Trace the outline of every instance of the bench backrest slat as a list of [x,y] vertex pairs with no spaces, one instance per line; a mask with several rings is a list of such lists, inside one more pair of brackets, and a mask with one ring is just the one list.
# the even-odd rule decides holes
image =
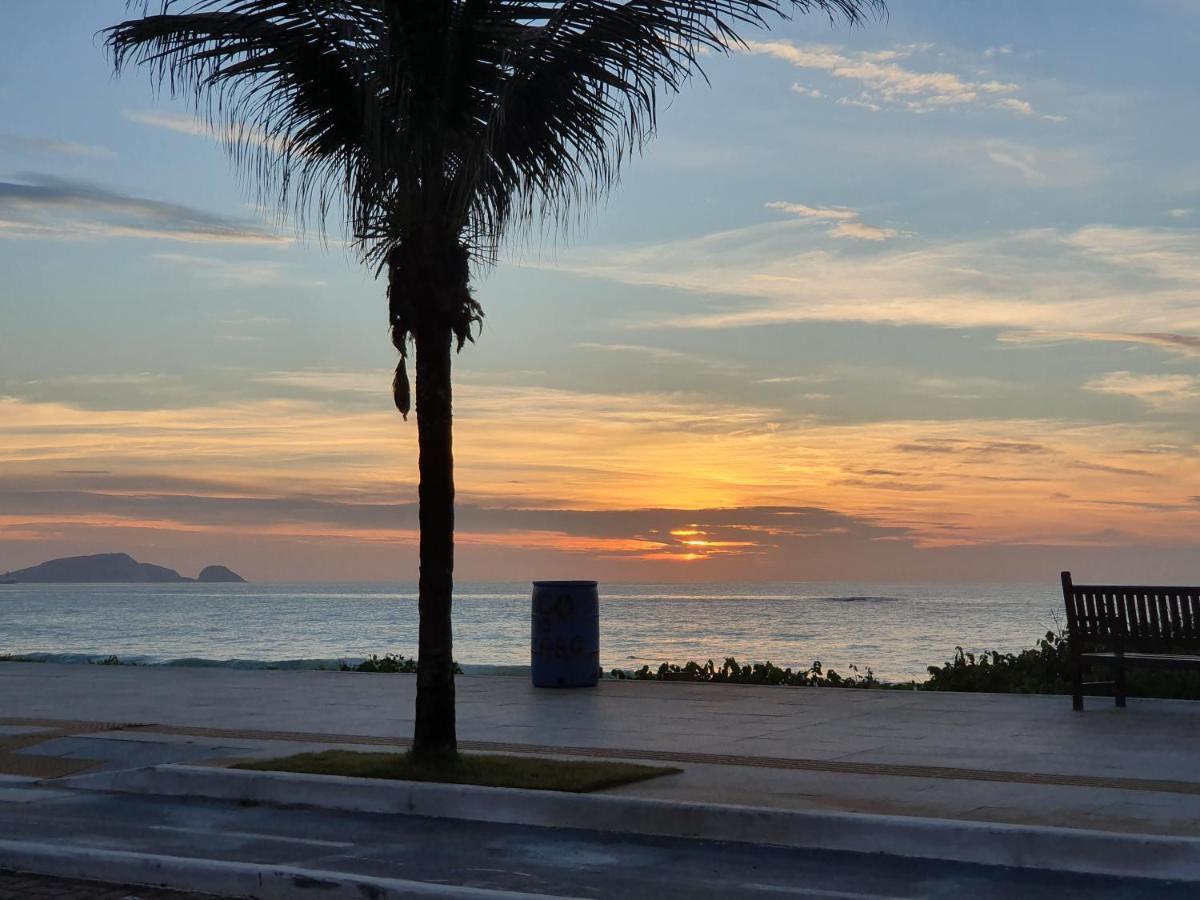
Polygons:
[[1200,587],[1115,585],[1077,585],[1072,583],[1069,572],[1064,572],[1062,578],[1069,633],[1079,642],[1099,642],[1151,649],[1156,647],[1200,645]]

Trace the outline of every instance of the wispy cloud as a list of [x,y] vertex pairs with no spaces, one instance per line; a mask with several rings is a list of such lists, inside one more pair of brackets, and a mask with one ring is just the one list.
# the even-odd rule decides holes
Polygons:
[[24,155],[39,156],[50,154],[73,157],[86,157],[106,159],[114,157],[113,150],[102,146],[79,143],[44,137],[0,134],[0,150]]
[[685,360],[694,359],[693,355],[680,351],[667,348],[642,345],[614,343],[590,342],[581,342],[574,346],[581,349],[615,353],[632,354],[645,356],[658,361],[673,360]]
[[1161,332],[1124,333],[1083,331],[1063,332],[1031,331],[1004,332],[998,337],[1001,341],[1020,344],[1045,344],[1069,341],[1088,341],[1122,343],[1145,344],[1187,355],[1200,356],[1200,336],[1184,334]]
[[989,178],[1022,183],[1039,187],[1069,187],[1089,184],[1095,181],[1100,173],[1089,150],[1085,148],[1039,147],[1009,139],[987,138],[974,140],[951,140],[914,148],[915,152],[932,159],[946,161]]
[[862,221],[859,212],[845,207],[812,207],[802,204],[784,201],[773,201],[765,204],[765,208],[776,210],[804,219],[820,222],[830,222],[835,223],[825,232],[832,237],[874,241],[881,241],[896,237],[899,233],[893,229],[871,225]]
[[294,273],[291,267],[281,261],[259,260],[244,261],[177,253],[158,253],[153,257],[159,261],[183,268],[192,274],[221,284],[253,287],[276,286],[294,286],[315,287],[324,284],[319,280],[302,277]]
[[1200,377],[1182,374],[1138,374],[1127,371],[1115,371],[1091,380],[1084,385],[1085,390],[1131,397],[1158,411],[1187,411],[1200,407]]
[[280,371],[256,376],[255,380],[259,383],[297,389],[321,394],[330,393],[364,393],[377,394],[382,392],[389,383],[390,374],[384,371],[376,372],[355,372],[312,370]]
[[[1028,100],[1013,96],[1020,88],[1017,84],[995,80],[973,80],[951,72],[935,71],[918,71],[900,63],[918,52],[929,49],[929,45],[911,45],[875,52],[851,52],[837,46],[817,44],[798,45],[788,41],[749,42],[747,49],[752,54],[768,56],[785,61],[798,68],[821,71],[855,85],[859,93],[837,98],[836,103],[858,106],[878,111],[886,107],[916,113],[975,106],[989,106],[1020,115],[1037,115]],[[1045,116],[1059,121],[1063,117]]]
[[231,125],[214,128],[207,122],[195,116],[162,110],[123,110],[122,115],[129,121],[185,135],[213,138],[229,143],[238,143],[254,145],[276,151],[282,149],[283,143],[268,135],[260,128],[249,126],[236,127]]
[[846,222],[840,222],[828,232],[832,237],[841,237],[872,241],[883,241],[896,237],[899,233],[894,229],[875,226],[859,221],[850,221]]
[[792,84],[790,90],[795,93],[815,99],[819,99],[824,96],[823,92],[818,89],[804,86],[797,82]]
[[765,204],[765,208],[778,210],[802,218],[809,218],[819,221],[840,221],[853,220],[859,218],[859,213],[851,209],[843,207],[812,207],[802,204],[783,201],[772,201]]
[[0,181],[0,238],[79,240],[114,238],[133,238],[195,243],[286,245],[290,240],[259,227],[187,206],[130,195],[88,183],[41,174],[29,174],[16,181]]
[[1081,332],[1080,323],[1090,323],[1087,332],[1145,336],[1139,340],[1191,351],[1191,335],[1200,333],[1200,307],[1194,302],[1200,287],[1200,234],[1188,231],[1091,226],[1070,231],[1039,229],[965,239],[914,240],[902,246],[885,245],[866,254],[854,246],[832,246],[810,234],[809,218],[757,225],[661,244],[588,249],[561,255],[555,266],[560,269],[635,284],[665,287],[706,295],[708,301],[680,312],[644,316],[637,324],[657,327],[722,328],[815,320],[994,328],[1068,335]]

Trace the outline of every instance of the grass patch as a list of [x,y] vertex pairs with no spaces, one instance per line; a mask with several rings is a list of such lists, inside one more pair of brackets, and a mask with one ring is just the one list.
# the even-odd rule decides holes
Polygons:
[[333,750],[239,764],[234,768],[264,771],[278,771],[298,773],[533,789],[580,793],[593,792],[679,772],[678,768],[640,765],[622,762],[561,760],[535,757],[471,754],[460,755],[455,763],[443,767],[415,762],[409,754]]

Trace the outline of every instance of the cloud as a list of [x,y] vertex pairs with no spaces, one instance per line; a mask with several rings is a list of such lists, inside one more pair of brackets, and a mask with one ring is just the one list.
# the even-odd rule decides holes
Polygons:
[[249,126],[237,127],[230,125],[214,129],[209,123],[195,116],[160,110],[123,110],[122,115],[127,119],[136,123],[191,136],[215,138],[226,143],[243,143],[278,151],[284,147],[283,142],[271,137],[260,128]]
[[596,352],[640,356],[655,362],[667,362],[689,366],[693,371],[697,368],[726,372],[730,372],[745,369],[744,364],[716,357],[710,354],[691,353],[663,347],[624,343],[588,342],[577,342],[573,347]]
[[830,380],[830,376],[826,375],[796,375],[794,376],[781,376],[764,378],[755,380],[753,383],[758,384],[783,384],[806,383],[810,384],[826,382]]
[[1139,332],[1127,333],[1082,331],[1067,332],[1023,331],[1001,333],[997,340],[1011,343],[1046,344],[1070,341],[1089,341],[1123,343],[1144,344],[1183,354],[1200,356],[1200,336],[1165,332]]
[[285,245],[289,240],[258,227],[186,206],[129,195],[83,182],[41,174],[29,174],[16,181],[0,181],[0,238],[77,240],[127,238],[174,241],[187,243]]
[[303,371],[279,371],[256,376],[254,380],[258,383],[297,389],[312,393],[325,394],[356,393],[378,393],[389,384],[389,376],[384,372],[350,372],[311,370]]
[[853,220],[859,218],[859,212],[843,207],[819,208],[783,201],[772,201],[765,204],[765,208],[779,210],[801,218],[810,218],[820,221],[840,221]]
[[988,47],[984,52],[984,57],[993,57],[999,55],[1009,55],[1013,53],[1013,45],[1008,44],[996,47]]
[[1011,97],[996,101],[993,105],[997,108],[1025,116],[1036,116],[1045,120],[1056,122],[1066,121],[1066,117],[1061,115],[1038,114],[1028,101]]
[[[885,107],[917,113],[974,106],[990,105],[1023,115],[1034,115],[1033,107],[1026,101],[1010,96],[1020,89],[1016,84],[994,80],[970,80],[949,72],[919,72],[898,63],[930,45],[914,45],[876,52],[844,52],[842,47],[816,44],[797,45],[787,40],[749,42],[747,52],[783,60],[798,68],[822,71],[833,77],[854,83],[860,90],[858,94],[839,98],[836,103],[864,107],[877,111]],[[1013,102],[997,102],[997,97]]]
[[1133,469],[1128,467],[1081,461],[1071,463],[1074,468],[1091,471],[1139,477],[1154,477],[1153,473],[1142,469]]
[[86,157],[106,159],[111,158],[115,155],[111,149],[101,146],[78,143],[43,137],[0,134],[0,150],[28,155],[40,156],[51,154],[74,157]]
[[917,152],[931,159],[949,162],[987,177],[1019,182],[1034,186],[1070,187],[1090,184],[1097,179],[1099,172],[1088,150],[1038,147],[1006,139],[989,138],[979,140],[943,141],[915,148]]
[[806,205],[784,201],[773,201],[765,204],[765,208],[778,210],[803,219],[809,219],[820,222],[831,222],[836,223],[825,233],[833,237],[873,241],[881,241],[896,237],[899,233],[893,229],[874,226],[862,222],[857,211],[842,207],[811,207]]
[[850,97],[846,96],[840,97],[835,101],[835,105],[848,106],[852,106],[866,109],[872,112],[879,112],[884,108],[871,100],[865,92],[857,97]]
[[1157,411],[1184,411],[1196,408],[1200,399],[1200,377],[1181,374],[1137,374],[1126,371],[1115,371],[1089,381],[1082,387],[1091,391],[1134,398]]
[[1187,208],[1175,208],[1168,210],[1168,216],[1178,219],[1186,218],[1192,214],[1194,210]]
[[593,350],[607,352],[642,355],[658,361],[673,360],[691,360],[700,358],[684,352],[661,347],[629,344],[589,342],[581,342],[574,345],[580,349]]
[[236,261],[196,255],[175,253],[160,253],[153,255],[155,259],[184,269],[197,276],[225,285],[256,287],[272,286],[317,287],[322,285],[323,281],[297,276],[293,271],[293,267],[280,261],[257,260],[247,261]]
[[883,241],[896,237],[899,233],[893,229],[874,226],[861,222],[840,222],[827,233],[834,237],[846,237],[860,240],[877,241]]
[[793,83],[790,89],[792,92],[815,99],[821,99],[824,95],[820,90],[813,88],[806,87],[798,83]]
[[1086,321],[1088,332],[1147,336],[1139,339],[1191,353],[1191,335],[1200,333],[1200,234],[1189,230],[1120,228],[1100,224],[1072,230],[1038,229],[967,238],[914,239],[901,246],[885,245],[867,254],[853,246],[831,245],[812,236],[808,217],[727,230],[671,242],[621,247],[595,247],[563,253],[554,264],[557,269],[627,283],[685,291],[705,298],[675,312],[642,313],[634,320],[639,327],[723,329],[817,320],[1003,329],[1007,331],[1077,333]]
[[975,456],[992,456],[998,454],[1014,454],[1018,455],[1041,454],[1048,452],[1046,446],[1034,442],[1010,440],[974,441],[957,438],[924,438],[913,442],[898,444],[895,449],[905,453],[968,454]]
[[943,490],[944,485],[928,483],[917,483],[875,479],[843,479],[838,483],[843,485],[868,487],[877,490],[909,492],[922,492]]
[[994,107],[1003,109],[1023,115],[1033,115],[1034,113],[1032,106],[1028,101],[1016,98],[1005,98],[995,102]]

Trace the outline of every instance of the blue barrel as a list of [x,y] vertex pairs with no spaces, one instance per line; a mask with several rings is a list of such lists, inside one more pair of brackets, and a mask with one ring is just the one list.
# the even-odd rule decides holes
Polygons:
[[531,627],[531,671],[533,684],[538,687],[591,687],[597,684],[600,672],[599,653],[599,612],[598,583],[594,581],[534,581],[533,585]]

